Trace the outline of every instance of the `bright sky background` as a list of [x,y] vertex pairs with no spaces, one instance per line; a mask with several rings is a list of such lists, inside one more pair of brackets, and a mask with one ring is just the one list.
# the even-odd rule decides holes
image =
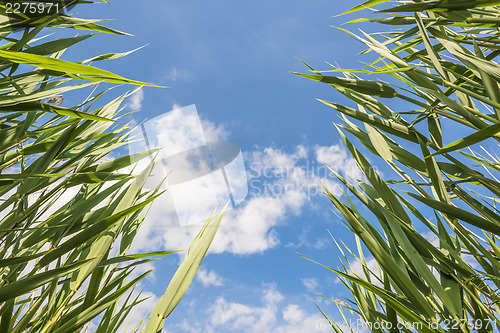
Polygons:
[[[311,188],[324,180],[336,194],[340,194],[335,182],[327,177],[322,164],[327,164],[345,176],[360,177],[332,123],[340,121],[338,114],[314,99],[319,98],[346,103],[332,88],[292,75],[293,71],[306,72],[298,58],[319,69],[328,69],[326,62],[337,63],[344,68],[360,67],[363,57],[355,55],[364,48],[348,35],[331,27],[340,25],[354,16],[333,17],[360,2],[355,0],[261,1],[140,1],[120,0],[111,4],[78,6],[72,11],[85,18],[114,18],[107,26],[130,33],[135,37],[98,36],[68,52],[70,57],[84,59],[102,53],[128,51],[144,45],[148,46],[124,58],[94,65],[137,80],[170,86],[170,89],[146,88],[128,100],[127,111],[139,111],[130,118],[138,122],[153,118],[180,106],[195,104],[203,123],[207,139],[237,143],[243,152],[250,183],[248,198],[235,209],[229,211],[214,242],[193,283],[178,307],[166,321],[165,332],[312,332],[331,331],[315,306],[314,301],[336,320],[341,320],[335,305],[314,294],[341,299],[350,296],[331,272],[297,255],[297,252],[337,269],[340,253],[328,233],[352,246],[353,238],[332,210],[332,206],[324,196]],[[156,228],[164,218],[160,204],[153,207],[134,251],[186,249],[198,229],[192,228]],[[133,314],[134,320],[146,315],[163,293],[181,258],[176,254],[153,263],[155,271],[142,285],[144,295],[152,297],[140,306],[141,311]],[[268,176],[256,176],[264,165],[271,171]],[[288,169],[284,175],[278,173],[284,166]]]

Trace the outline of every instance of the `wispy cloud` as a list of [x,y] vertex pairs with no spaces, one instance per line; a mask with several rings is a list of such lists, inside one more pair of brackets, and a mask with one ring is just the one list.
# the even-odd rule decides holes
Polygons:
[[349,157],[348,153],[344,147],[339,145],[334,145],[330,146],[315,146],[315,152],[316,158],[319,163],[325,164],[334,171],[343,173],[346,178],[353,180],[362,179],[362,173],[358,166],[353,158]]
[[275,284],[266,285],[262,290],[260,304],[246,304],[230,300],[224,297],[219,297],[211,304],[206,312],[206,316],[200,315],[197,320],[183,320],[178,324],[173,324],[169,325],[169,329],[176,327],[180,328],[185,332],[215,332],[219,333],[232,332],[252,333],[256,332],[265,333],[306,333],[326,332],[331,331],[331,327],[321,314],[317,313],[309,313],[300,306],[296,304],[291,304],[283,294],[279,292]]
[[305,287],[308,292],[316,292],[319,290],[317,290],[319,286],[318,280],[314,278],[302,278],[301,281]]
[[140,111],[142,108],[142,103],[144,99],[144,92],[142,88],[141,88],[131,96],[130,96],[126,105],[131,111]]
[[201,118],[201,125],[202,125],[206,141],[210,143],[211,142],[224,141],[228,140],[229,132],[224,125],[217,125],[210,121],[205,119]]
[[208,271],[204,269],[199,269],[196,276],[198,281],[200,281],[204,287],[215,286],[222,286],[224,285],[223,280],[223,278],[219,276],[216,272],[212,271]]
[[194,77],[193,73],[191,71],[184,69],[180,69],[175,67],[171,69],[170,69],[162,79],[162,82],[164,82],[168,85],[172,85],[178,82],[184,82],[192,80]]

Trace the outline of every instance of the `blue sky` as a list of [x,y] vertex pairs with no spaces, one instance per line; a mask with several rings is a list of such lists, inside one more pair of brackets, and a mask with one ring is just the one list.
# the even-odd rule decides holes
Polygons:
[[[164,332],[311,332],[330,331],[314,304],[314,300],[337,320],[341,318],[334,304],[315,295],[343,299],[349,295],[331,272],[300,257],[300,253],[331,267],[338,267],[340,253],[329,235],[352,245],[353,238],[333,211],[325,197],[312,188],[324,180],[339,195],[335,182],[326,175],[323,162],[341,173],[355,178],[360,176],[332,123],[340,120],[336,113],[314,99],[319,98],[345,102],[332,88],[290,74],[306,70],[297,57],[317,68],[327,69],[326,60],[347,69],[359,66],[363,58],[355,55],[364,48],[348,35],[331,27],[340,25],[352,17],[331,17],[354,6],[358,1],[257,1],[249,2],[219,1],[135,1],[121,0],[111,4],[76,7],[73,11],[86,18],[114,18],[107,26],[131,33],[134,37],[98,36],[86,42],[85,46],[68,51],[68,58],[83,59],[106,52],[123,52],[150,44],[127,57],[95,65],[138,80],[171,86],[170,89],[146,88],[128,100],[127,111],[138,111],[129,119],[140,122],[157,117],[175,108],[195,104],[208,140],[233,142],[241,147],[248,173],[249,193],[245,201],[228,212],[198,275],[178,307],[166,321]],[[134,250],[186,249],[197,228],[156,228],[164,218],[161,203],[152,208]],[[181,259],[177,254],[153,263],[155,271],[142,285],[144,295],[151,296],[132,317],[136,320],[147,313],[162,294]],[[270,172],[263,176],[264,167]]]

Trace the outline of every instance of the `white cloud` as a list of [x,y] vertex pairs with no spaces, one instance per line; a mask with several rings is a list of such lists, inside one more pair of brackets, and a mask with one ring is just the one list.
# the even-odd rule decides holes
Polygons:
[[310,314],[298,305],[287,303],[284,296],[279,292],[274,284],[266,286],[262,291],[262,295],[260,304],[247,304],[231,301],[223,297],[218,297],[207,311],[208,316],[196,316],[199,320],[183,320],[176,326],[181,328],[185,332],[233,332],[252,333],[256,332],[263,333],[306,333],[327,332],[331,331],[331,327],[321,314],[317,313]]
[[134,111],[140,111],[142,108],[142,104],[144,97],[144,92],[142,88],[135,93],[131,96],[130,97],[128,102],[126,106],[131,110]]
[[481,269],[481,265],[473,255],[466,254],[462,254],[461,256],[464,261],[472,268],[476,270],[480,270]]
[[434,232],[430,231],[424,233],[421,235],[435,247],[438,248],[440,243],[439,238]]
[[246,155],[247,163],[252,173],[249,175],[254,178],[263,176],[268,177],[272,175],[277,176],[292,175],[297,167],[298,160],[307,158],[308,153],[306,148],[302,144],[296,147],[295,152],[290,154],[278,149],[270,147],[258,148],[252,152]]
[[318,162],[323,163],[328,165],[332,168],[336,170],[340,169],[340,168],[346,159],[346,151],[336,144],[332,146],[316,146],[315,149],[316,158]]
[[[253,196],[234,209],[227,211],[219,230],[210,249],[212,253],[230,252],[236,254],[245,254],[260,253],[273,247],[280,243],[275,227],[284,222],[287,216],[299,216],[309,198],[309,191],[312,181],[305,171],[297,166],[298,160],[306,156],[305,149],[300,145],[293,154],[288,154],[280,150],[268,148],[250,153],[252,159],[249,163],[255,168],[269,167],[273,169],[261,171],[260,177],[265,177],[259,181],[258,186],[254,187]],[[164,236],[165,243],[176,248],[184,248],[195,236],[200,228],[185,228],[174,232],[167,232]],[[268,186],[267,190],[262,188],[263,184]],[[267,171],[271,176],[267,177]],[[287,166],[286,171],[283,165]]]
[[283,296],[276,290],[274,285],[264,290],[262,299],[263,303],[263,307],[250,306],[234,302],[228,302],[225,298],[219,297],[209,310],[210,316],[210,323],[214,326],[225,326],[239,332],[267,332],[269,329],[277,320],[276,316],[278,308],[277,305],[283,300]]
[[2,173],[7,174],[16,174],[21,173],[21,167],[18,165],[13,165],[3,170]]
[[[194,148],[204,145],[206,142],[203,131],[203,128],[194,105],[184,107],[180,108],[175,104],[173,110],[162,115],[156,117],[144,123],[144,129],[147,139],[128,146],[132,151],[136,150],[139,152],[147,149],[162,148],[162,156],[166,157]],[[142,131],[140,128],[136,131]],[[140,137],[143,135],[137,135]]]
[[301,309],[298,305],[294,304],[289,304],[283,311],[283,319],[287,322],[293,323],[294,322],[301,322],[306,316],[306,312]]
[[[280,244],[280,239],[275,227],[285,224],[288,217],[300,215],[309,204],[312,195],[322,196],[318,189],[322,180],[335,195],[340,195],[341,190],[337,182],[329,178],[330,172],[315,160],[309,161],[310,149],[299,144],[291,154],[273,147],[258,148],[245,155],[251,196],[236,207],[227,211],[210,249],[210,253],[220,253],[227,252],[243,255],[263,252]],[[220,188],[214,183],[202,185],[199,192],[206,195],[196,196],[197,204],[193,203],[193,187],[183,191],[183,185],[172,188],[153,204],[144,225],[138,236],[139,244],[135,246],[147,250],[160,244],[169,249],[187,249],[189,245],[201,228],[200,224],[193,226],[180,228],[176,221],[179,211],[189,211],[203,206],[205,213],[197,217],[201,222],[215,206],[216,193],[209,194],[210,189],[218,189],[217,193],[227,193],[224,182]],[[337,153],[341,154],[336,160],[338,171],[343,172],[343,167],[349,167],[347,153],[337,146],[330,147],[315,147],[314,152],[322,163]],[[176,212],[170,208],[174,206],[166,202],[175,196],[176,201],[180,196],[186,199],[175,203]],[[220,139],[225,131],[213,130],[215,139]],[[222,206],[225,200],[221,197],[216,200]],[[211,128],[218,128],[212,123]],[[206,188],[209,192],[201,191]],[[313,243],[300,241],[305,244]],[[319,246],[325,244],[313,244]]]
[[[210,248],[210,253],[215,253],[230,252],[236,254],[245,254],[260,253],[278,244],[279,240],[277,232],[272,229],[283,221],[287,213],[302,206],[299,201],[303,195],[299,193],[284,198],[274,198],[269,196],[252,198],[239,208],[227,211],[220,227]],[[169,248],[182,249],[186,249],[191,241],[199,231],[200,226],[165,230],[163,236],[164,242]],[[299,200],[293,200],[298,197]]]
[[206,140],[208,143],[221,141],[226,141],[228,138],[229,133],[226,129],[224,125],[216,125],[212,122],[204,119],[201,119],[201,124],[203,128],[204,133]]
[[317,292],[317,291],[319,284],[316,278],[302,278],[301,281],[305,287],[308,292]]
[[[310,201],[311,196],[321,196],[320,189],[322,181],[336,195],[341,195],[341,190],[337,182],[331,178],[331,173],[322,163],[327,163],[339,172],[356,177],[358,170],[352,166],[352,159],[348,158],[346,151],[338,145],[329,147],[317,146],[313,149],[298,145],[291,153],[271,147],[257,148],[252,152],[245,154],[251,196],[234,208],[227,210],[210,250],[211,254],[227,252],[243,255],[263,252],[280,244],[280,239],[275,227],[285,224],[288,217],[300,215]],[[205,174],[195,170],[191,174],[202,175],[169,187],[167,192],[155,200],[133,246],[138,250],[149,250],[157,248],[186,249],[199,231],[202,224],[216,206],[222,207],[230,199],[221,169]],[[140,132],[146,131],[148,148],[144,140],[130,146],[130,152],[135,153],[150,149],[163,147],[161,157],[167,158],[172,155],[188,151],[199,152],[197,148],[207,143],[227,140],[228,133],[224,126],[218,126],[209,121],[200,119],[194,106],[180,108],[174,104],[174,110],[144,123]],[[178,173],[183,175],[194,166],[201,170],[200,163],[193,164],[189,157],[191,167],[175,167],[166,182],[172,181]],[[171,171],[156,169],[152,181],[159,181]],[[137,133],[137,138],[145,134]],[[210,169],[207,163],[204,169]],[[316,158],[310,159],[311,154]]]
[[264,290],[264,294],[263,299],[264,300],[266,304],[273,304],[280,303],[284,298],[282,294],[278,292],[275,285],[271,284],[269,287]]
[[199,269],[196,275],[197,280],[201,282],[204,287],[215,286],[223,286],[223,279],[216,272],[212,271],[208,271],[203,269]]
[[325,164],[332,169],[337,172],[343,173],[345,177],[352,180],[362,179],[363,176],[361,171],[358,167],[354,159],[349,156],[348,153],[344,147],[339,145],[334,145],[330,146],[315,146],[315,152],[316,158],[319,163]]
[[324,236],[318,237],[310,234],[312,230],[310,226],[306,226],[308,227],[303,228],[301,233],[298,237],[298,242],[291,242],[285,245],[287,247],[301,248],[304,247],[311,247],[317,250],[323,249],[332,245],[331,238],[323,237]]
[[[212,171],[212,163],[206,143],[226,140],[228,134],[223,125],[218,126],[208,120],[201,120],[194,105],[183,107],[174,104],[172,111],[149,120],[134,130],[133,136],[137,138],[145,137],[145,139],[133,142],[128,145],[129,152],[133,154],[156,148],[161,149],[156,157],[158,161],[152,175],[148,180],[146,188],[154,188],[168,176],[166,181],[168,193],[156,201],[163,201],[162,205],[153,205],[152,211],[155,226],[170,227],[172,223],[166,218],[173,218],[174,224],[178,222],[183,226],[195,223],[199,225],[203,223],[217,205],[223,207],[230,198],[222,170]],[[150,162],[146,159],[141,161],[138,169],[143,169]],[[242,161],[241,175],[246,179]]]
[[[287,216],[299,214],[307,199],[306,193],[297,188],[296,184],[307,184],[302,173],[293,173],[284,179],[272,181],[280,187],[280,193],[258,193],[235,208],[227,211],[220,228],[211,247],[211,253],[229,252],[237,254],[250,254],[264,251],[277,245],[279,241],[277,234],[273,228],[283,221]],[[164,201],[170,196],[178,193],[167,193],[162,197],[158,198],[151,208],[144,226],[140,232],[139,239],[140,245],[144,250],[149,249],[152,245],[157,246],[159,241],[165,244],[166,248],[186,249],[199,231],[200,226],[177,228],[169,219],[172,215]],[[267,150],[266,156],[260,155],[261,159],[274,161],[275,165],[279,164],[275,161],[296,160],[295,156],[290,157],[281,151],[273,150]],[[193,207],[192,200],[183,200],[189,206],[182,209]],[[212,199],[213,196],[205,195],[206,200]],[[187,191],[186,198],[193,194]],[[284,191],[287,184],[290,190]]]
[[[382,286],[382,283],[377,279],[381,279],[381,275],[379,274],[379,270],[376,259],[372,257],[368,257],[370,258],[365,258],[366,264],[366,266],[370,272],[370,273],[372,277],[372,283],[380,287]],[[360,277],[364,277],[364,269],[362,264],[358,261],[354,259],[350,262],[351,266],[351,272],[355,274]]]
[[191,71],[174,67],[174,68],[170,69],[164,77],[163,81],[170,85],[176,82],[184,82],[189,81],[193,79],[193,74]]
[[249,254],[257,252],[260,253],[268,249],[273,247],[279,243],[278,234],[273,228],[283,221],[287,215],[295,213],[302,208],[306,196],[301,193],[295,192],[283,197],[277,197],[265,196],[252,198],[243,205],[242,208],[229,211],[220,232],[216,235],[213,246],[213,252],[220,252],[227,251],[238,254]]

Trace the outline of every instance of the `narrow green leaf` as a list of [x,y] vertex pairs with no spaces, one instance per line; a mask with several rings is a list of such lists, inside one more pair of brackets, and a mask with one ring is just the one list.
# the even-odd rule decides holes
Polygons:
[[31,65],[46,69],[69,74],[82,75],[89,76],[87,77],[77,76],[74,78],[91,79],[114,82],[128,82],[140,85],[151,86],[157,86],[151,84],[129,80],[111,72],[94,67],[74,63],[55,58],[21,52],[8,51],[4,50],[0,50],[0,58],[16,63]]
[[369,8],[378,4],[387,2],[390,0],[368,0],[359,5],[358,5],[347,11],[339,15],[342,15],[349,14],[363,9]]
[[482,218],[474,214],[462,209],[443,202],[420,196],[408,192],[406,193],[419,201],[432,208],[454,217],[477,227],[488,231],[496,234],[500,234],[500,225],[494,224],[489,221]]
[[485,140],[492,137],[496,136],[500,131],[500,123],[496,123],[498,124],[491,125],[472,134],[454,142],[436,151],[433,155],[435,155],[447,153],[476,144]]
[[126,216],[144,207],[152,202],[155,198],[161,194],[155,196],[122,211],[108,217],[86,229],[71,238],[40,259],[36,266],[39,267],[43,267],[59,257],[80,245],[92,238],[94,236],[100,233],[113,225]]
[[226,208],[227,208],[227,203],[220,215],[212,221],[212,216],[208,219],[203,227],[192,243],[186,256],[174,275],[167,288],[164,295],[160,299],[153,310],[144,329],[144,333],[155,333],[163,327],[163,323],[165,319],[173,310],[179,302],[192,281],[217,231]]
[[95,317],[100,313],[112,305],[118,302],[120,297],[128,291],[147,275],[151,272],[151,270],[142,274],[136,278],[126,285],[120,288],[112,294],[103,299],[90,307],[80,312],[78,308],[71,314],[69,316],[70,319],[60,327],[53,332],[56,333],[77,332],[81,330],[85,324],[90,322]]
[[99,266],[103,266],[112,265],[118,263],[136,260],[138,259],[147,258],[154,256],[162,256],[174,253],[181,252],[179,251],[157,251],[153,252],[137,254],[129,254],[122,256],[116,257],[102,261],[99,265]]
[[373,96],[377,96],[385,98],[394,98],[397,94],[395,90],[386,83],[377,81],[361,80],[342,78],[332,76],[314,75],[303,74],[297,73],[292,73],[312,80],[329,84],[334,86],[338,86],[349,89],[364,94]]
[[31,275],[21,279],[9,284],[0,287],[0,302],[4,302],[10,299],[17,297],[35,289],[47,283],[65,276],[72,272],[74,272],[87,263],[87,260],[82,262],[77,262],[77,263],[62,267],[53,269],[42,273]]

